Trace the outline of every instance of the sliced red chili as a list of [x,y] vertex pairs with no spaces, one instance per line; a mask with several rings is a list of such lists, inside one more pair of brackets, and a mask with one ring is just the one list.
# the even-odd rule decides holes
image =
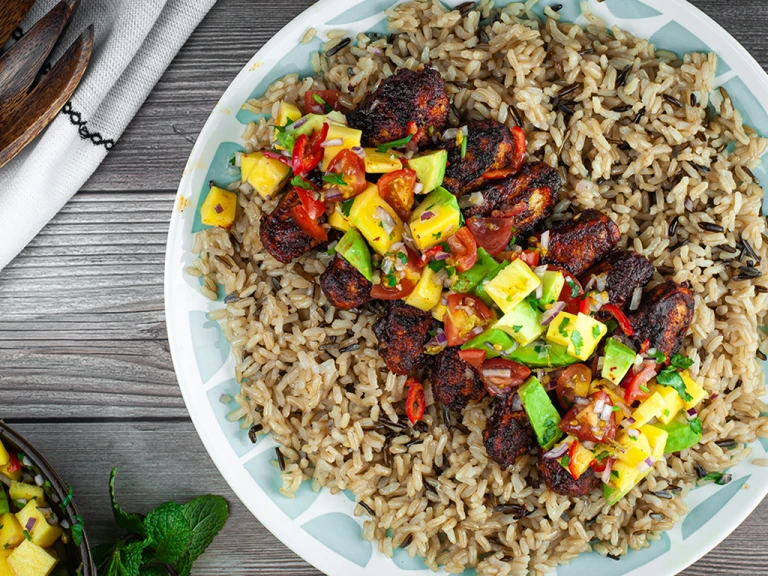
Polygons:
[[576,469],[575,462],[575,458],[578,448],[579,444],[578,440],[574,439],[571,444],[569,448],[568,454],[569,458],[568,465],[568,469],[572,477],[576,480],[578,480],[579,476]]
[[608,312],[615,318],[618,323],[620,329],[628,336],[634,336],[635,332],[630,322],[622,310],[613,304],[606,304],[602,306],[601,310]]
[[638,372],[634,373],[634,367],[627,375],[622,382],[625,392],[624,401],[630,407],[635,400],[644,400],[650,396],[650,391],[645,384],[656,376],[657,366],[655,362],[651,361],[647,361]]
[[510,167],[516,174],[521,168],[526,156],[526,137],[522,128],[516,126],[511,129],[515,147],[513,158]]
[[288,157],[276,152],[268,150],[264,150],[261,152],[264,157],[279,161],[287,166],[292,167],[292,160]]
[[426,408],[423,385],[416,378],[411,378],[405,383],[408,389],[406,401],[406,414],[411,424],[415,424],[423,418]]

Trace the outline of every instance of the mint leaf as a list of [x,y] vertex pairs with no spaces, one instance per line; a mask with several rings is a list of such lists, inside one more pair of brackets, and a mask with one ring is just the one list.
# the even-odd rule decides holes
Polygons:
[[192,532],[192,538],[187,553],[191,558],[192,562],[203,553],[223,527],[228,517],[229,511],[227,502],[221,496],[208,495],[197,498],[182,506],[182,511]]
[[656,382],[661,385],[672,387],[686,402],[693,398],[687,393],[684,381],[678,372],[673,367],[667,367],[658,374],[656,378]]
[[74,542],[78,547],[82,542],[83,538],[84,522],[83,518],[79,515],[74,515],[73,518],[75,522],[71,527],[72,537]]
[[140,572],[140,576],[169,576],[169,572],[167,568],[163,566],[156,565],[142,568]]
[[109,487],[110,498],[115,519],[118,526],[129,532],[141,535],[146,537],[146,531],[144,525],[144,516],[139,514],[129,514],[122,510],[117,503],[115,493],[115,482],[117,467],[111,471]]
[[107,562],[111,560],[112,555],[116,548],[118,543],[114,542],[115,543],[103,544],[97,545],[91,549],[91,556],[98,573]]
[[148,514],[144,522],[150,546],[155,549],[154,559],[162,563],[172,564],[179,560],[186,551],[192,539],[193,534],[184,512],[183,507],[173,502],[168,502],[161,505]]
[[147,541],[140,541],[125,545],[122,541],[118,541],[112,552],[105,569],[99,573],[102,576],[140,576],[140,572],[144,550],[147,546]]
[[692,366],[694,361],[678,353],[673,355],[671,359],[671,365],[676,368],[683,370],[688,368]]

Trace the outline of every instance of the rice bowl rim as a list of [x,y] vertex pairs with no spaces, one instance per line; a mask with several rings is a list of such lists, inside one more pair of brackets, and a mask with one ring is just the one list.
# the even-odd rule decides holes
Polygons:
[[[303,559],[330,576],[389,574],[401,570],[374,548],[369,562],[363,568],[333,551],[301,529],[301,525],[328,512],[343,511],[351,515],[353,506],[340,495],[333,496],[325,489],[310,507],[294,519],[290,519],[259,486],[244,466],[248,460],[278,445],[270,438],[264,438],[245,456],[237,457],[225,432],[218,423],[207,393],[211,387],[232,378],[234,364],[231,355],[213,376],[204,383],[198,370],[194,347],[189,328],[189,312],[208,311],[221,307],[201,297],[196,281],[183,272],[192,260],[192,223],[210,164],[222,142],[239,142],[244,125],[234,118],[240,106],[250,97],[255,86],[276,66],[289,50],[297,47],[308,28],[350,30],[350,36],[373,27],[383,17],[383,13],[355,22],[332,26],[320,25],[318,21],[328,22],[366,0],[321,0],[293,19],[265,44],[242,69],[224,93],[206,122],[192,149],[177,192],[169,229],[166,251],[164,290],[167,329],[172,360],[184,400],[199,436],[217,468],[241,501],[268,530]],[[676,21],[698,38],[706,38],[706,44],[727,62],[735,77],[739,77],[764,109],[768,110],[768,76],[750,54],[715,21],[685,0],[642,0],[662,15],[643,19],[623,19],[614,17],[605,5],[592,0],[588,3],[594,14],[641,37],[651,37],[644,22],[661,18]],[[768,469],[756,466],[750,461],[766,451],[755,441],[751,458],[734,468],[734,481],[749,475],[749,481],[728,502],[728,515],[721,509],[681,545],[675,546],[649,563],[625,574],[638,574],[652,569],[662,574],[676,574],[698,560],[720,543],[751,513],[768,493]],[[692,509],[723,487],[708,485],[691,492],[686,499]],[[431,570],[407,570],[412,574],[432,574]],[[682,519],[669,533],[680,533]],[[188,206],[183,212],[178,209],[181,201]],[[453,0],[447,3],[453,7],[460,2]],[[395,0],[387,8],[403,2]],[[296,71],[288,68],[284,74]]]

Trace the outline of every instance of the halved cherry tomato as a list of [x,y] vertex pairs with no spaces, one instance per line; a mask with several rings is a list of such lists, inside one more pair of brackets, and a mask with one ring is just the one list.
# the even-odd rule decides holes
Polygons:
[[624,401],[630,407],[635,400],[644,400],[650,396],[650,392],[645,385],[656,376],[657,364],[653,361],[645,361],[641,368],[635,373],[633,368],[625,377],[621,385],[625,390]]
[[581,299],[579,301],[579,307],[578,312],[582,314],[589,315],[589,300],[587,296],[586,295]]
[[568,453],[569,458],[568,465],[568,469],[572,477],[577,481],[580,475],[577,472],[575,464],[575,458],[578,448],[579,444],[580,444],[578,440],[574,439],[571,443]]
[[488,325],[493,319],[493,315],[486,305],[477,297],[465,294],[448,294],[447,312],[443,320],[448,346],[460,346],[483,331],[484,327]]
[[[412,293],[421,275],[421,267],[419,264],[419,258],[414,251],[406,247],[404,249],[407,254],[407,261],[403,267],[398,255],[402,250],[397,253],[384,255],[392,261],[392,272],[388,275],[382,274],[381,283],[372,285],[371,295],[374,299],[393,300],[404,298]],[[394,285],[389,285],[390,280],[394,282]]]
[[507,260],[511,262],[519,258],[520,259],[531,267],[535,267],[539,265],[540,256],[539,252],[535,250],[527,250],[527,249],[519,252],[510,250],[501,251],[494,255],[495,259],[500,262]]
[[303,205],[295,205],[291,210],[291,215],[296,223],[306,234],[319,241],[325,241],[328,239],[327,232],[316,219],[310,217],[307,211]]
[[460,350],[458,354],[460,358],[477,369],[480,370],[484,361],[486,360],[486,350],[478,349],[469,349],[465,350]]
[[356,154],[349,149],[343,149],[331,160],[326,171],[327,175],[334,174],[340,176],[345,183],[345,185],[329,183],[324,186],[324,188],[335,187],[341,191],[345,200],[356,196],[360,194],[366,189],[367,185],[365,177],[365,168],[364,161]]
[[575,315],[579,312],[579,308],[581,303],[581,297],[585,294],[582,286],[578,279],[565,269],[550,264],[546,268],[551,271],[558,271],[562,273],[565,279],[565,283],[557,300],[567,303],[564,311]]
[[634,336],[635,331],[623,311],[614,304],[606,304],[601,307],[601,310],[608,312],[615,318],[618,323],[620,329],[628,336]]
[[477,244],[474,237],[468,228],[464,226],[451,236],[447,240],[451,253],[451,257],[458,272],[463,272],[470,269],[477,261]]
[[17,456],[13,453],[9,453],[9,460],[6,470],[9,474],[13,474],[21,470],[21,464]]
[[[569,410],[560,423],[560,428],[567,434],[574,436],[583,442],[587,441],[599,443],[614,439],[616,430],[616,423],[615,414],[611,411],[609,417],[605,420],[600,417],[606,406],[613,406],[610,396],[606,392],[599,390],[590,396],[591,403],[584,405],[575,405]],[[597,402],[602,402],[600,410],[596,412]]]
[[326,139],[329,128],[329,123],[324,123],[321,130],[313,133],[311,137],[304,134],[300,135],[295,142],[292,154],[292,168],[295,175],[302,175],[307,173],[313,169],[321,162],[324,153],[321,144]]
[[412,209],[414,202],[414,190],[417,176],[415,171],[411,169],[405,168],[382,175],[378,181],[377,185],[379,194],[395,211],[402,220],[407,221],[410,219]]
[[522,128],[516,126],[510,129],[511,131],[515,147],[513,158],[510,167],[515,172],[520,171],[526,156],[526,137]]
[[311,219],[316,220],[325,212],[325,204],[318,199],[318,193],[314,190],[310,190],[300,187],[294,187],[300,199],[302,205]]
[[592,370],[584,364],[575,364],[566,368],[558,378],[557,382],[556,393],[559,401],[562,407],[568,409],[574,404],[576,397],[587,397],[589,393],[589,387],[592,380]]
[[405,384],[408,390],[406,400],[406,414],[409,420],[412,425],[421,420],[424,415],[426,407],[423,384],[414,378],[410,378]]
[[492,257],[507,248],[512,237],[515,232],[514,220],[511,218],[478,218],[474,217],[467,220],[466,224],[476,241],[478,246],[483,247]]
[[513,361],[501,358],[493,358],[483,362],[480,372],[481,377],[486,388],[490,395],[495,396],[506,394],[511,390],[521,385],[532,372],[529,368]]
[[305,114],[325,114],[333,110],[340,111],[339,92],[335,90],[310,90],[304,93]]

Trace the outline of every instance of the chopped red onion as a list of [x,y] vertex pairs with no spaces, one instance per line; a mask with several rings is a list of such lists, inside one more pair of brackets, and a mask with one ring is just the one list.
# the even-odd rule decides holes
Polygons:
[[214,208],[214,209],[217,214],[221,214],[224,210],[222,206],[220,204],[216,204]]
[[569,449],[569,443],[563,442],[562,444],[550,450],[543,454],[543,458],[552,459],[557,459],[565,455]]
[[686,415],[689,420],[694,420],[697,416],[697,412],[695,408],[691,408],[686,411]]
[[598,414],[602,413],[603,409],[606,406],[605,401],[601,399],[597,399],[593,408],[594,413]]
[[42,474],[37,474],[34,479],[35,483],[38,487],[42,487],[45,481],[44,476],[43,478]]
[[595,448],[596,444],[595,442],[589,441],[582,441],[582,446],[588,450],[592,450]]
[[482,375],[487,378],[511,378],[511,370],[508,368],[488,368],[482,370]]
[[482,334],[485,330],[485,328],[481,326],[477,326],[471,330],[469,334],[473,337]]
[[299,128],[307,122],[308,118],[307,116],[301,118],[292,124],[289,128],[289,129],[294,130]]
[[541,234],[540,241],[540,246],[543,250],[547,250],[548,248],[550,236],[550,230],[546,230]]
[[596,276],[595,275],[595,280],[597,289],[602,292],[606,287],[607,277],[607,273],[603,273]]
[[585,293],[590,291],[594,286],[596,281],[595,279],[595,275],[590,275],[590,279],[584,287],[584,289]]
[[713,393],[709,398],[710,401],[713,401],[719,396],[718,393]]
[[542,284],[538,284],[540,285],[536,288],[535,294],[534,294],[536,299],[541,299],[543,295],[543,288]]
[[35,525],[37,520],[35,517],[30,517],[32,518],[29,518],[24,528],[28,531],[26,532],[31,532],[33,529]]
[[638,309],[641,301],[642,295],[642,287],[639,286],[634,289],[629,307],[630,310],[633,311]]
[[357,155],[361,158],[365,158],[366,154],[365,150],[361,147],[357,146],[351,148],[351,150]]
[[503,354],[507,356],[511,355],[518,347],[520,345],[516,343],[518,342],[513,342],[511,346],[508,349],[504,350]]
[[574,399],[574,403],[578,405],[588,405],[590,402],[589,398],[578,396],[577,395]]
[[608,484],[610,482],[612,469],[615,459],[611,457],[607,462],[604,470],[602,474],[601,479],[604,483]]
[[422,221],[422,222],[430,219],[434,217],[436,215],[432,212],[430,211],[426,211],[421,214],[420,220]]
[[606,403],[604,406],[600,415],[600,419],[605,422],[609,421],[611,415],[613,411],[613,407],[610,403]]
[[541,265],[534,268],[533,267],[533,271],[539,279],[543,279],[544,274],[547,270],[547,265]]
[[424,188],[423,184],[419,182],[416,182],[414,186],[414,194],[418,195],[422,193]]
[[518,393],[514,393],[513,397],[512,398],[512,411],[518,411],[523,410],[523,405]]
[[344,199],[344,194],[339,188],[335,187],[331,187],[323,191],[323,200],[326,202],[335,202],[340,201]]
[[632,438],[638,438],[639,436],[639,430],[633,428],[629,428],[627,431],[627,435]]
[[70,528],[70,524],[68,520],[65,519],[60,522],[60,526],[64,529],[68,529]]
[[373,112],[378,106],[380,102],[378,99],[375,99],[372,103],[369,112]]
[[377,206],[374,212],[374,216],[382,225],[385,232],[389,234],[396,228],[396,224],[393,218],[385,209],[380,206]]
[[434,260],[440,261],[445,260],[450,256],[450,253],[442,251],[437,253],[436,253],[434,257]]
[[52,513],[53,512],[51,507],[43,507],[39,506],[35,508],[43,515],[48,515]]
[[58,517],[55,513],[51,512],[51,513],[45,516],[46,521],[49,525],[53,526],[57,526],[59,523]]
[[324,141],[319,145],[324,148],[331,147],[339,146],[343,145],[343,139],[341,138],[337,138],[333,139],[328,139]]
[[637,470],[642,473],[648,470],[652,467],[654,463],[654,459],[650,456],[644,460],[637,465]]
[[635,423],[635,419],[631,416],[626,418],[621,422],[621,426],[625,428]]
[[694,207],[692,200],[688,197],[684,202],[684,206],[687,212],[692,212]]
[[457,128],[449,128],[443,132],[442,137],[443,140],[446,141],[450,140],[455,139],[459,131]]
[[566,303],[562,301],[557,301],[546,311],[542,315],[540,321],[540,326],[546,326],[550,324],[565,307]]

